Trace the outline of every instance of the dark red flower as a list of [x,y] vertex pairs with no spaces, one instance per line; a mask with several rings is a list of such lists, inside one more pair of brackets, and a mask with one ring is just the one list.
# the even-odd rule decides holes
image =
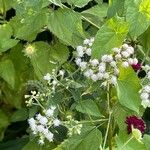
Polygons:
[[142,65],[139,63],[138,62],[135,66],[135,64],[131,65],[134,70],[136,71],[141,69]]
[[130,134],[132,131],[132,127],[133,127],[140,130],[142,134],[143,132],[144,134],[145,128],[145,121],[144,123],[143,119],[137,117],[133,115],[133,116],[126,117],[126,121],[125,122],[127,125],[128,134]]

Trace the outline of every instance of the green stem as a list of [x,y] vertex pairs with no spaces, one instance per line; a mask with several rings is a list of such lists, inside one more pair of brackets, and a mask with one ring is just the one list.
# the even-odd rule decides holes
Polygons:
[[111,132],[112,129],[111,124],[111,120],[112,112],[110,106],[110,86],[108,82],[107,87],[107,105],[109,116],[107,127],[104,140],[103,146],[103,150],[105,149],[107,138],[109,138],[109,150],[112,150],[112,130]]
[[121,148],[118,149],[121,150],[133,139],[133,136],[131,136],[124,144]]

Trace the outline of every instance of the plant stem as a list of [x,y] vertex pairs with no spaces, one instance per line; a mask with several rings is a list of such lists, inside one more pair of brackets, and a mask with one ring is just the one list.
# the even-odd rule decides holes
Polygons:
[[107,138],[109,138],[109,150],[112,150],[112,131],[111,120],[112,112],[110,106],[110,85],[108,82],[107,87],[107,105],[109,116],[107,127],[104,140],[103,146],[103,150],[105,149]]
[[133,136],[131,136],[124,144],[121,148],[118,149],[121,150],[133,139]]
[[2,0],[3,10],[3,20],[5,20],[6,16],[6,11],[5,0]]

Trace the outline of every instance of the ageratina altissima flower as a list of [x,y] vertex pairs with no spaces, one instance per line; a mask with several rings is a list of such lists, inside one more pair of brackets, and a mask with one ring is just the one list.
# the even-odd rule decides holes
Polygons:
[[134,116],[130,116],[126,117],[126,121],[125,122],[127,125],[127,130],[128,134],[132,133],[132,129],[135,128],[133,129],[137,129],[143,134],[145,130],[145,121],[144,123],[143,119],[136,117],[138,116],[132,115]]
[[102,85],[107,85],[107,81],[108,82],[113,85],[116,85],[117,83],[117,78],[119,74],[119,64],[123,64],[121,65],[126,68],[130,66],[131,65],[137,65],[138,61],[136,58],[134,58],[130,57],[134,54],[134,48],[131,46],[127,44],[123,44],[121,47],[112,49],[112,54],[106,55],[108,54],[103,55],[100,60],[96,59],[91,59],[92,48],[91,47],[94,41],[94,38],[90,38],[92,39],[85,39],[82,46],[77,46],[77,56],[75,61],[76,63],[80,68],[83,72],[84,76],[94,81],[95,82],[99,80],[101,80],[103,81]]

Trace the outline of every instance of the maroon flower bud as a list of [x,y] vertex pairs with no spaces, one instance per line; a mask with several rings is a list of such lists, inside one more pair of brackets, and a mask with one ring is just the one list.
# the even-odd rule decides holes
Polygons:
[[139,63],[138,62],[135,66],[135,64],[131,65],[134,70],[136,71],[141,69],[142,65]]
[[144,123],[143,119],[137,117],[133,115],[133,116],[126,117],[126,119],[125,123],[127,124],[127,130],[129,135],[132,131],[132,127],[137,129],[141,131],[141,133],[144,133],[145,129],[145,121]]

